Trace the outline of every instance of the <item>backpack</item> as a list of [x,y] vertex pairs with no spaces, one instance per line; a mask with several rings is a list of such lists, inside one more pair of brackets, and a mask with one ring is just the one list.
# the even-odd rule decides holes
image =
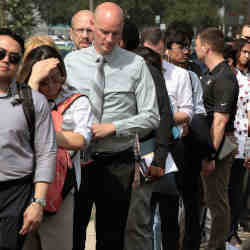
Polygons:
[[[75,155],[77,151],[74,152],[72,156],[70,156],[69,152],[62,148],[57,148],[56,169],[56,175],[53,183],[49,184],[46,200],[46,204],[45,211],[52,213],[56,213],[59,209],[61,203],[68,193],[73,187],[75,183],[75,175],[72,160]],[[32,92],[31,88],[27,85],[22,83],[18,83],[18,94],[23,107],[23,109],[30,131],[31,145],[34,151],[35,122],[35,112],[34,105],[32,97]],[[77,99],[83,95],[76,93],[69,97],[61,103],[51,112],[53,121],[56,131],[60,131],[63,119],[63,115],[73,102]]]

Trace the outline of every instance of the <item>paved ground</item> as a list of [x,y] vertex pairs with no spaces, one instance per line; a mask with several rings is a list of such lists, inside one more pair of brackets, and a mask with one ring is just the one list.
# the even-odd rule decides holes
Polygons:
[[[94,220],[91,220],[88,227],[87,235],[86,250],[95,250],[95,229]],[[250,238],[250,233],[240,232],[239,234],[241,238],[243,241],[244,242],[245,240]],[[201,250],[205,249],[203,248],[201,248]]]

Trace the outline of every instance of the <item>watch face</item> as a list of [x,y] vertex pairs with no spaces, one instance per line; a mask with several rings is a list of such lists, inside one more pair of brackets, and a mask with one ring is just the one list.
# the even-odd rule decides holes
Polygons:
[[32,198],[32,202],[38,203],[43,207],[47,206],[46,205],[46,200],[41,198],[34,198],[36,197]]

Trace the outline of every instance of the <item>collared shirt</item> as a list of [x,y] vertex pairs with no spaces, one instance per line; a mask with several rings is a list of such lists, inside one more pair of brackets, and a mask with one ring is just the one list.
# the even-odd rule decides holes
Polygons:
[[[79,134],[83,136],[86,144],[85,149],[88,145],[92,137],[91,127],[93,122],[93,114],[91,111],[91,106],[87,96],[81,96],[72,103],[67,110],[63,113],[62,130],[67,131],[71,131]],[[65,85],[52,105],[58,105],[77,92],[75,89],[69,88]],[[81,181],[80,158],[80,152],[77,152],[73,159],[73,163],[76,173],[76,179],[78,187],[79,188]]]
[[18,98],[17,87],[14,81],[10,86],[9,90],[7,94],[0,94],[0,118],[1,116],[0,128],[0,181],[5,181],[18,179],[30,174],[34,173],[34,182],[52,182],[55,174],[56,160],[56,152],[57,148],[56,143],[56,135],[55,133],[48,103],[44,96],[38,92],[32,90],[32,94],[35,112],[35,131],[34,142],[35,154],[33,151],[30,142],[30,134],[28,125],[23,110],[22,104],[18,105],[13,105],[12,103],[15,98]]
[[196,114],[206,114],[206,112],[203,101],[203,91],[200,80],[199,79],[197,75],[197,74],[192,71],[189,71],[190,78],[192,90],[193,104],[193,113]]
[[173,104],[174,112],[185,112],[190,118],[191,119],[193,114],[193,110],[192,89],[190,79],[188,72],[188,71],[182,68],[163,60],[164,78],[172,106]]
[[[104,56],[106,61],[104,68],[105,79],[104,100],[102,123],[113,123],[116,129],[116,134],[104,138],[99,140],[95,144],[94,152],[119,152],[133,146],[136,132],[142,137],[149,133],[153,129],[157,128],[160,119],[159,115],[155,88],[152,77],[143,59],[138,55],[122,49],[116,46],[110,54]],[[88,91],[84,85],[84,81],[95,80],[97,68],[97,62],[100,56],[92,45],[88,48],[84,48],[80,50],[72,52],[66,56],[65,61],[68,79],[68,83],[78,89],[80,92],[87,93]]]
[[207,76],[204,76],[202,80],[204,104],[211,124],[213,120],[213,116],[214,112],[229,114],[230,115],[228,123],[227,123],[225,131],[228,132],[234,132],[234,120],[236,112],[239,89],[236,77],[235,75],[225,61],[223,61],[216,66],[211,72],[209,72]]
[[[168,62],[164,60],[163,62],[164,76],[166,85],[170,99],[171,103],[173,106],[174,112],[185,112],[191,119],[193,114],[193,108],[192,89],[189,75],[188,71],[182,68]],[[173,161],[171,153],[169,153],[166,162],[165,169],[165,173],[168,173],[178,171],[177,167],[174,161]]]
[[237,74],[236,76],[238,81],[239,87],[239,93],[237,105],[237,112],[235,118],[234,125],[235,129],[234,134],[236,136],[238,144],[238,152],[235,158],[245,159],[246,155],[245,154],[245,146],[246,140],[248,136],[248,126],[249,128],[248,119],[248,113],[250,110],[250,79],[249,75],[244,74],[240,71],[236,69]]

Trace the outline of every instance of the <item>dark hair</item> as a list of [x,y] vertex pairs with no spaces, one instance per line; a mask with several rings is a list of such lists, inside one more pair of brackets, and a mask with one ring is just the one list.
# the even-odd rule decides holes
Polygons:
[[189,37],[186,32],[185,32],[178,30],[172,29],[168,29],[165,34],[165,40],[164,42],[167,49],[171,49],[171,47],[173,43],[182,44],[190,43]]
[[152,44],[153,45],[157,45],[160,41],[164,39],[164,34],[159,27],[147,27],[143,29],[141,33],[141,44],[143,47],[144,42],[148,42]]
[[174,31],[176,31],[176,33],[181,33],[186,36],[191,44],[192,39],[194,35],[194,33],[193,28],[191,24],[185,21],[174,21],[170,23],[167,28],[167,32]]
[[139,46],[140,41],[139,32],[137,27],[135,23],[128,19],[125,19],[123,29],[122,35],[122,39],[124,43],[124,49],[131,51],[135,49]]
[[235,68],[236,64],[236,51],[233,47],[232,45],[226,44],[225,45],[223,52],[223,56],[226,61],[227,61],[231,58],[233,62],[233,65]]
[[207,28],[202,31],[198,34],[198,38],[200,39],[201,43],[206,43],[211,47],[212,51],[217,52],[215,53],[223,54],[224,46],[224,37],[223,33],[219,29],[211,27],[212,28]]
[[51,58],[55,58],[59,59],[60,63],[59,62],[58,67],[63,77],[66,77],[66,71],[64,63],[62,58],[58,51],[53,47],[47,45],[44,45],[37,47],[30,51],[30,52],[25,58],[21,66],[21,68],[17,80],[20,82],[28,83],[32,70],[33,65],[37,62],[46,59]]
[[20,45],[22,54],[24,53],[24,39],[20,36],[9,29],[7,28],[0,28],[0,36],[3,35],[9,36],[10,37],[14,40]]
[[[236,40],[235,41],[233,45],[233,48],[235,51],[236,65],[237,63],[237,61],[240,55],[242,49],[245,45],[249,43],[248,40],[241,38]],[[248,62],[248,67],[250,70],[250,62]]]
[[155,67],[160,71],[162,72],[162,60],[160,54],[157,53],[151,49],[147,47],[141,46],[134,50],[133,52],[143,57],[147,64],[153,65]]

